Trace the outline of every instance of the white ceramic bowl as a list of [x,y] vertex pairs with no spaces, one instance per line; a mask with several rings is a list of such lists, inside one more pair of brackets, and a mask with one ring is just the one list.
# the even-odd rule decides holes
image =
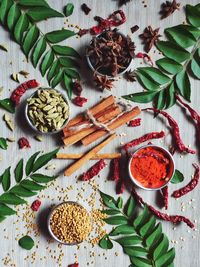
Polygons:
[[[139,187],[146,190],[152,191],[159,190],[166,186],[169,183],[173,176],[175,171],[175,165],[174,160],[170,152],[164,148],[163,147],[151,144],[149,145],[145,145],[137,149],[132,155],[129,161],[128,169],[129,173],[129,175],[133,183]],[[134,156],[142,149],[146,148],[148,147],[152,147],[157,149],[161,151],[166,155],[170,162],[169,162],[171,170],[171,175],[168,177],[169,179],[165,184],[158,188],[151,188],[145,187],[140,183],[139,183],[137,179],[134,178],[131,172],[131,163]]]
[[60,93],[67,104],[69,108],[68,113],[69,115],[62,127],[59,130],[55,131],[47,132],[43,132],[39,131],[36,127],[32,122],[28,115],[28,110],[29,106],[27,101],[26,103],[25,110],[25,116],[28,123],[31,128],[39,134],[48,135],[56,134],[57,133],[63,130],[69,121],[70,117],[70,106],[68,101],[66,97],[58,90],[51,88],[45,88],[41,87],[37,89],[28,99],[34,98],[35,96],[39,90],[48,90],[52,89]]
[[51,228],[50,222],[51,220],[52,215],[55,210],[61,206],[65,204],[75,204],[79,206],[85,210],[88,214],[88,218],[89,217],[89,213],[87,211],[82,205],[77,202],[73,201],[65,201],[67,202],[63,202],[55,206],[50,212],[47,219],[47,224],[48,230],[52,238],[56,241],[62,244],[70,246],[77,245],[83,242],[84,240],[80,242],[68,243],[66,243],[60,240],[53,232]]
[[[116,77],[102,73],[96,70],[92,64],[90,58],[87,54],[86,52],[86,59],[89,66],[92,71],[99,75],[104,76],[106,75],[107,77],[112,79]],[[130,69],[130,66],[132,62],[132,58],[130,58],[130,61],[126,68],[122,71],[117,74],[117,76],[121,76],[122,75]],[[102,32],[102,33],[92,38],[97,38],[101,37],[102,34],[103,36],[104,32]],[[121,35],[126,38],[126,37],[123,33],[119,32],[117,32]]]

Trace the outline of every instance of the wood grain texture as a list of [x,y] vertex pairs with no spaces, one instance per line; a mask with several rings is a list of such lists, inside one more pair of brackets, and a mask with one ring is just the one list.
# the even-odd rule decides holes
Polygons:
[[[77,177],[73,176],[65,178],[62,173],[68,164],[65,160],[55,160],[56,172],[61,174],[54,185],[39,194],[43,205],[32,221],[43,225],[40,236],[35,236],[31,231],[30,235],[35,239],[38,246],[31,251],[26,251],[20,248],[16,239],[27,233],[28,229],[22,215],[26,210],[25,206],[19,208],[19,216],[12,216],[0,224],[1,247],[0,254],[0,267],[4,266],[2,259],[8,255],[17,267],[65,267],[75,262],[77,253],[80,267],[86,267],[88,262],[90,267],[124,267],[129,266],[129,258],[123,254],[120,246],[116,245],[112,251],[104,251],[97,246],[92,249],[91,245],[85,242],[80,248],[64,246],[60,249],[57,243],[47,243],[48,237],[45,230],[45,217],[51,205],[58,203],[64,199],[77,200],[90,210],[86,201],[93,191],[92,186],[88,184],[84,185],[80,182],[76,183]],[[199,231],[200,227],[199,208],[200,195],[198,187],[194,192],[177,201],[171,198],[168,213],[173,214],[180,214],[190,217],[196,224],[196,230],[189,230],[185,224],[178,225],[174,228],[170,223],[163,223],[163,228],[169,239],[177,241],[174,245],[176,249],[175,267],[200,267],[200,261],[199,256],[200,246]],[[143,7],[142,0],[134,0],[122,7],[127,16],[127,23],[119,27],[121,31],[126,34],[130,33],[130,27],[136,24],[140,27],[139,31],[132,36],[137,46],[137,52],[142,50],[141,42],[137,36],[146,26],[159,27],[162,35],[164,27],[176,25],[183,22],[185,18],[183,10],[177,11],[171,16],[161,21],[158,14],[161,1],[155,0],[146,0],[147,8]],[[1,161],[0,162],[1,174],[10,164],[13,168],[21,157],[27,158],[36,151],[40,150],[49,151],[59,145],[59,136],[45,136],[43,142],[39,142],[34,139],[34,133],[27,127],[24,116],[23,105],[18,108],[15,118],[17,128],[13,133],[7,129],[2,119],[1,124],[0,136],[7,137],[15,136],[16,140],[25,135],[30,141],[32,148],[28,150],[19,150],[17,142],[10,144],[7,151],[0,150]],[[40,81],[43,86],[47,85],[46,79],[42,78],[38,69],[34,69],[31,64],[26,62],[25,57],[16,43],[11,40],[7,31],[0,27],[0,43],[8,46],[8,54],[0,50],[0,86],[4,87],[2,98],[7,96],[18,84],[10,80],[10,74],[22,70],[30,72],[30,78],[35,78]],[[83,1],[74,0],[75,9],[73,14],[69,19],[69,23],[77,24],[83,28],[87,28],[94,25],[93,16],[98,15],[105,17],[118,8],[115,0],[84,0],[93,9],[87,17],[79,8]],[[163,129],[168,132],[165,121],[160,119],[154,120],[151,114],[141,113],[142,126],[135,128],[121,128],[118,133],[126,132],[127,136],[122,136],[113,141],[110,145],[104,148],[101,153],[114,153],[121,144],[151,131],[159,131]],[[184,142],[194,148],[200,145],[195,143],[195,127],[179,106],[175,106],[168,111],[179,123]],[[95,89],[91,81],[91,74],[84,63],[82,69],[83,78],[85,82],[83,95],[88,98],[88,103],[82,108],[75,107],[72,103],[72,116],[95,104],[102,96],[109,95],[110,92],[101,92]],[[183,172],[186,178],[184,184],[188,182],[193,173],[192,162],[198,162],[196,155],[189,155],[183,156],[176,153],[175,157],[176,167]],[[117,97],[128,93],[140,91],[142,87],[137,83],[130,83],[122,79],[116,82],[112,92]],[[94,178],[102,191],[111,194],[115,194],[115,188],[112,181],[105,182],[110,168],[106,168],[101,174],[101,178]],[[79,39],[74,38],[66,40],[63,44],[70,45],[77,49],[84,55],[85,48],[91,37],[85,36]],[[41,29],[45,32],[62,28],[65,24],[63,19],[59,18],[40,23]],[[198,81],[192,79],[192,106],[199,110],[200,97]],[[152,204],[156,204],[158,198],[157,193],[152,192],[140,191],[146,201]],[[73,146],[59,150],[63,153],[84,153],[88,148]],[[57,1],[49,1],[52,6],[61,11],[68,1],[61,0]],[[155,141],[155,143],[168,147],[170,143],[170,135],[163,141]],[[198,0],[182,0],[180,5],[200,3]],[[95,162],[91,161],[79,170],[80,174],[91,166]],[[58,257],[60,252],[65,254],[60,265],[54,256]],[[153,49],[150,53],[154,60],[158,57],[158,52]],[[140,60],[134,60],[132,68],[140,64]],[[170,185],[170,193],[180,185]],[[90,250],[95,251],[95,257],[90,257]],[[29,206],[35,198],[28,198]],[[128,193],[124,193],[124,199],[128,198]],[[35,261],[31,262],[30,257],[35,257]],[[64,191],[72,185],[72,190]],[[0,110],[1,118],[5,112]],[[115,252],[119,252],[119,257],[115,256]],[[33,93],[32,89],[26,96]],[[183,212],[180,205],[185,207]],[[85,187],[85,192],[80,188]],[[98,200],[98,194],[94,199]],[[30,213],[26,217],[31,218]],[[83,195],[82,200],[79,194]],[[12,266],[9,262],[8,266]]]

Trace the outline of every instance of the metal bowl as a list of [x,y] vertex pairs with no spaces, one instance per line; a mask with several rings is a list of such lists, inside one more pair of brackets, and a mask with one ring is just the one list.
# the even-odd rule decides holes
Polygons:
[[[175,163],[173,157],[169,151],[162,147],[161,146],[153,145],[149,144],[151,145],[145,145],[139,148],[134,152],[130,158],[128,167],[129,175],[134,184],[143,189],[150,191],[154,191],[159,190],[163,188],[169,183],[173,176],[175,171]],[[138,151],[147,147],[151,147],[156,148],[164,153],[168,158],[170,162],[171,174],[169,177],[169,180],[162,186],[158,188],[149,188],[145,187],[138,182],[133,176],[131,172],[131,163],[132,159]]]
[[[89,56],[88,56],[86,52],[86,58],[88,65],[92,71],[99,75],[103,76],[107,76],[108,78],[113,79],[114,77],[115,76],[108,75],[104,73],[102,73],[95,69],[94,66],[93,66]],[[122,71],[117,74],[117,76],[121,76],[122,75],[130,69],[130,66],[132,62],[132,58],[130,58],[130,61],[126,68]],[[103,32],[100,34],[95,36],[94,38],[98,38],[100,37],[105,33]],[[125,38],[127,37],[123,34],[124,33],[119,32],[118,32],[119,34]],[[91,40],[90,43],[92,42]]]
[[50,223],[53,212],[59,207],[65,204],[75,204],[79,206],[85,210],[87,213],[89,218],[90,216],[88,212],[82,205],[77,202],[73,201],[65,201],[67,202],[63,202],[55,206],[50,212],[47,219],[47,224],[48,230],[52,238],[56,241],[64,245],[73,246],[73,245],[77,245],[83,242],[84,240],[80,242],[68,243],[66,243],[57,238],[56,234],[55,236],[54,234],[51,228],[51,227]]
[[67,99],[64,95],[63,93],[62,93],[58,90],[51,88],[41,87],[37,89],[28,99],[35,97],[35,96],[39,90],[47,90],[52,89],[60,93],[62,96],[64,100],[68,105],[69,109],[68,111],[69,115],[67,119],[66,120],[66,121],[60,129],[56,131],[46,132],[42,132],[38,129],[36,127],[32,122],[28,115],[28,102],[26,102],[25,111],[25,117],[30,127],[39,134],[48,135],[50,135],[58,133],[64,129],[69,121],[70,117],[70,107],[69,103]]

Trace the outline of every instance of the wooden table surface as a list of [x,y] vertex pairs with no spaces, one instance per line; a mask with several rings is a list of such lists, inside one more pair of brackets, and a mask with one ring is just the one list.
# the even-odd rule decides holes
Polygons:
[[[70,163],[66,161],[53,160],[56,167],[55,171],[47,171],[61,174],[55,184],[46,189],[39,194],[42,201],[42,207],[33,220],[29,207],[35,197],[28,199],[28,206],[19,207],[18,216],[11,216],[1,223],[0,232],[1,239],[0,254],[0,266],[4,266],[4,262],[8,259],[8,266],[27,267],[32,266],[39,267],[46,266],[51,267],[60,266],[65,267],[79,259],[80,267],[90,266],[95,267],[120,267],[129,265],[129,258],[123,254],[120,246],[115,244],[114,248],[110,251],[104,251],[96,245],[93,249],[90,243],[85,242],[78,248],[65,246],[59,247],[57,243],[51,243],[46,233],[45,224],[46,212],[51,205],[58,203],[64,199],[77,200],[90,210],[91,208],[87,203],[93,191],[92,184],[77,182],[76,174],[80,174],[91,166],[92,162],[85,164],[73,177],[63,177],[63,170]],[[199,231],[200,227],[199,208],[200,195],[198,188],[177,202],[170,197],[168,213],[185,215],[195,221],[196,227],[192,230],[182,223],[174,227],[169,223],[162,223],[164,231],[169,237],[172,246],[175,246],[176,252],[175,267],[200,267],[199,253],[200,249]],[[135,0],[122,7],[127,17],[127,22],[119,28],[124,34],[130,34],[130,27],[138,23],[140,30],[132,36],[137,46],[137,51],[141,51],[142,47],[138,35],[146,26],[150,25],[154,28],[159,27],[162,35],[164,27],[176,25],[183,22],[185,18],[182,7],[186,4],[198,4],[198,0],[181,0],[181,10],[161,21],[158,14],[161,1],[155,0],[146,0],[146,9],[141,0]],[[31,142],[31,149],[18,150],[17,142],[10,144],[7,151],[0,150],[0,155],[2,159],[0,163],[1,169],[0,173],[10,165],[14,168],[21,157],[27,159],[35,152],[40,150],[49,151],[60,144],[58,136],[50,136],[44,137],[43,141],[39,142],[34,139],[34,134],[26,125],[24,116],[19,107],[15,118],[16,130],[12,133],[5,125],[1,117],[7,112],[0,109],[1,125],[1,137],[14,137],[17,141],[19,137],[26,136]],[[5,87],[1,97],[6,97],[18,84],[10,79],[11,73],[23,70],[30,72],[29,77],[38,79],[44,87],[47,83],[46,79],[42,78],[38,69],[34,69],[30,63],[26,63],[24,55],[17,44],[11,40],[8,32],[0,27],[0,43],[8,46],[8,54],[0,50],[0,86]],[[154,130],[159,131],[163,129],[168,133],[166,140],[153,142],[168,148],[170,143],[170,137],[168,128],[163,120],[155,119],[149,114],[142,114],[142,127],[127,129],[127,127],[121,128],[118,133],[126,132],[128,136],[122,136],[115,140],[111,144],[104,148],[103,152],[115,152],[122,143]],[[111,0],[88,0],[84,1],[93,9],[87,17],[79,8],[83,1],[74,0],[75,9],[73,15],[69,19],[69,24],[77,24],[82,27],[89,27],[94,24],[93,15],[99,15],[105,18],[117,8],[117,1]],[[179,123],[184,143],[193,147],[200,145],[195,143],[195,130],[193,124],[185,115],[181,108],[176,105],[168,111]],[[71,104],[72,116],[99,101],[102,96],[110,95],[108,91],[100,92],[91,83],[88,67],[83,65],[84,96],[88,98],[88,102],[82,109]],[[194,171],[191,163],[199,161],[195,155],[185,155],[175,154],[176,168],[180,170],[186,178],[183,184],[187,183]],[[120,79],[112,90],[112,94],[118,96],[142,90],[141,86],[137,82],[133,83]],[[34,222],[38,222],[41,227],[40,232],[31,230],[29,234],[33,237],[37,245],[30,251],[23,250],[19,246],[17,240],[33,227]],[[100,178],[95,178],[95,182],[103,192],[115,195],[115,186],[113,182],[107,180],[109,168],[106,168],[101,174]],[[65,19],[59,18],[57,19],[50,19],[44,23],[39,23],[44,32],[63,28]],[[62,43],[71,45],[83,54],[86,44],[90,41],[91,36],[85,36],[79,39],[73,38]],[[198,81],[192,80],[192,106],[199,110],[200,97]],[[156,204],[156,192],[139,191],[148,203]],[[56,1],[50,0],[52,6],[61,11],[67,1],[60,0]],[[61,149],[61,151],[74,152],[85,152],[82,147],[72,146],[74,147]],[[92,196],[96,201],[96,208],[98,208],[99,194]],[[154,61],[157,57],[158,51],[150,53]],[[141,61],[135,60],[131,68],[135,68]],[[90,253],[94,251],[96,256],[90,258]],[[128,193],[124,193],[124,199],[128,199]],[[173,184],[173,189],[180,187]],[[69,188],[68,192],[61,190]],[[117,251],[119,256],[114,255]],[[173,190],[170,185],[170,192]],[[81,190],[82,186],[86,191]]]

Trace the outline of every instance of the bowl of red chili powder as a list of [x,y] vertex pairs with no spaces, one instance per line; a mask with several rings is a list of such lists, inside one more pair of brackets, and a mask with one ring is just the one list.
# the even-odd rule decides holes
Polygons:
[[158,190],[166,186],[174,175],[175,167],[174,161],[172,156],[169,151],[168,151],[162,147],[154,145],[147,145],[140,148],[133,153],[130,159],[129,164],[129,173],[132,181],[139,187],[143,189],[150,190]]

